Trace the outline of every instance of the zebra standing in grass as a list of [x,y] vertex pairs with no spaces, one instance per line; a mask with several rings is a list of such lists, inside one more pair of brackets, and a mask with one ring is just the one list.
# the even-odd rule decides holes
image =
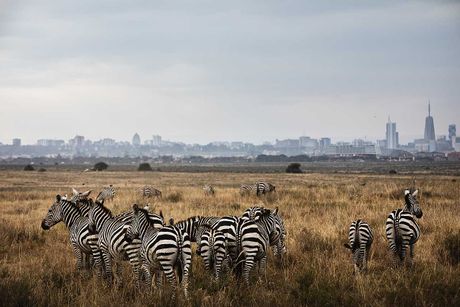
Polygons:
[[215,192],[215,190],[213,186],[211,185],[204,185],[203,189],[205,196],[214,196]]
[[142,197],[147,198],[156,197],[161,198],[162,196],[162,192],[159,190],[149,185],[144,185],[140,190]]
[[252,191],[256,190],[256,186],[254,185],[244,184],[240,186],[240,195],[243,196],[251,195],[252,193]]
[[108,187],[104,187],[97,197],[96,200],[100,202],[103,201],[113,200],[116,194],[116,191],[114,187],[110,184]]
[[266,182],[256,182],[254,186],[255,186],[256,194],[257,196],[262,195],[264,195],[272,192],[276,192],[275,186],[273,184]]
[[343,244],[346,248],[351,250],[355,273],[362,271],[367,269],[367,263],[369,255],[369,250],[373,242],[373,234],[372,230],[369,225],[364,220],[358,219],[357,221],[353,221],[350,226],[349,231],[349,243]]
[[396,255],[395,260],[398,256],[401,262],[405,260],[407,246],[409,245],[410,251],[410,263],[412,264],[414,253],[414,245],[418,240],[420,236],[420,229],[415,218],[420,218],[424,215],[416,198],[418,190],[409,189],[405,191],[405,205],[404,209],[398,209],[391,212],[386,221],[386,236],[388,240],[390,250]]
[[[82,211],[75,203],[62,198],[60,195],[57,195],[55,201],[51,206],[41,224],[42,229],[47,230],[49,229],[59,222],[63,221],[69,231],[70,236],[70,240],[74,254],[78,260],[76,265],[78,271],[83,267],[89,268],[90,264],[89,257],[97,252],[97,238],[89,232],[88,225],[88,217],[83,216]],[[87,200],[91,203],[93,201]]]
[[264,271],[264,275],[266,275],[267,248],[271,245],[271,240],[276,240],[276,244],[281,251],[285,251],[285,243],[284,236],[280,234],[277,234],[276,217],[278,214],[278,209],[275,209],[272,213],[271,210],[265,209],[264,214],[257,220],[241,220],[238,226],[237,233],[238,231],[237,244],[238,255],[235,268],[238,276],[242,275],[246,284],[249,285],[249,275],[256,262],[259,262],[259,270]]
[[[139,266],[139,258],[138,254],[140,246],[140,240],[136,240],[126,241],[124,235],[132,219],[132,212],[113,217],[112,212],[101,203],[97,201],[94,204],[89,213],[89,228],[92,233],[98,233],[98,246],[101,254],[95,260],[97,267],[102,270],[104,278],[107,278],[111,283],[112,277],[112,259],[118,262],[124,260],[128,260],[132,266],[135,277],[138,282],[139,278],[138,270]],[[151,213],[151,218],[156,228],[160,228],[164,225],[164,221],[161,211],[159,216]],[[117,264],[117,269],[121,268]]]
[[141,269],[142,273],[145,278],[145,284],[151,286],[151,269],[156,268],[156,274],[157,284],[161,283],[161,272],[163,272],[174,290],[176,289],[176,276],[174,271],[175,267],[179,269],[179,280],[182,284],[185,296],[188,297],[188,272],[191,265],[191,245],[189,235],[182,229],[174,225],[169,225],[159,229],[155,228],[155,224],[150,219],[146,210],[140,209],[135,205],[133,206],[134,216],[133,221],[127,229],[125,236],[126,240],[130,241],[135,238],[139,237],[141,241],[140,256],[142,264]]
[[231,264],[228,263],[228,255],[225,234],[221,231],[209,228],[202,234],[199,246],[197,250],[197,254],[203,258],[204,263],[207,270],[212,270],[216,281],[219,280],[221,271],[223,266],[227,267]]
[[191,242],[197,242],[199,243],[201,236],[205,230],[213,225],[221,219],[218,217],[212,217],[194,216],[182,221],[175,223],[175,226],[179,228],[184,230],[189,235]]
[[264,207],[256,206],[255,206],[247,209],[246,209],[241,217],[241,219],[246,220],[256,220],[260,218],[263,214],[265,209]]

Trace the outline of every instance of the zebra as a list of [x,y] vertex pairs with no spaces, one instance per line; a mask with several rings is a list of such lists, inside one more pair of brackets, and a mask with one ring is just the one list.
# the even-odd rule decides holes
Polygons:
[[369,256],[369,251],[371,246],[373,242],[373,233],[371,228],[368,223],[360,219],[352,222],[349,228],[349,243],[344,244],[345,247],[351,251],[355,274],[363,270],[367,270],[367,263]]
[[141,188],[140,189],[140,190],[142,197],[147,198],[156,197],[161,198],[162,196],[162,192],[159,190],[149,185],[146,185]]
[[[48,230],[56,224],[63,221],[69,231],[70,240],[74,254],[77,259],[76,268],[79,270],[90,267],[90,255],[94,256],[97,252],[97,238],[89,230],[88,226],[89,222],[88,217],[84,216],[81,207],[73,202],[63,198],[59,195],[56,195],[56,199],[49,209],[47,214],[41,224],[42,229]],[[92,200],[86,200],[84,208],[92,204]]]
[[241,196],[246,196],[251,194],[252,192],[252,191],[256,190],[256,186],[255,185],[243,184],[240,186],[240,190],[239,192]]
[[423,214],[422,210],[416,198],[419,190],[407,189],[405,192],[405,205],[404,209],[398,209],[391,212],[386,221],[386,236],[389,243],[389,247],[395,256],[395,261],[398,256],[401,262],[405,260],[407,246],[409,245],[410,251],[410,264],[412,264],[414,253],[414,245],[418,240],[420,236],[420,229],[415,218],[421,218]]
[[206,196],[214,196],[215,192],[215,190],[213,186],[211,185],[204,185],[203,189],[205,197]]
[[174,223],[172,222],[175,226],[185,231],[189,235],[191,242],[195,242],[199,243],[201,236],[206,229],[217,223],[221,219],[218,217],[211,217],[196,216]]
[[167,279],[174,290],[176,289],[176,276],[174,270],[177,266],[179,270],[179,280],[182,284],[185,297],[188,297],[188,274],[191,264],[191,245],[188,233],[175,225],[170,225],[157,229],[145,210],[133,205],[134,219],[126,231],[125,238],[128,242],[138,237],[141,241],[140,256],[142,263],[141,270],[145,280],[145,285],[151,285],[151,268],[156,267],[156,274],[157,284],[161,283],[161,271],[165,274]]
[[239,220],[237,231],[237,246],[238,256],[236,262],[235,269],[237,273],[237,276],[242,276],[246,284],[249,285],[249,275],[256,262],[259,262],[259,270],[263,270],[266,277],[266,269],[267,249],[270,245],[274,244],[278,245],[281,252],[286,250],[285,245],[284,235],[277,233],[276,218],[278,215],[278,209],[276,208],[273,212],[269,209],[265,209],[264,214],[257,220]]
[[220,273],[224,265],[228,267],[229,265],[228,260],[228,255],[225,234],[221,231],[209,228],[202,234],[199,246],[197,250],[197,254],[202,257],[205,265],[206,270],[212,270],[216,281],[218,281],[220,277]]
[[246,220],[255,220],[259,219],[263,214],[265,209],[266,208],[258,206],[254,206],[247,209],[246,209],[241,217],[241,219]]
[[266,182],[256,182],[254,186],[255,186],[256,194],[257,196],[267,194],[272,192],[276,192],[276,189],[274,185],[270,183]]
[[97,197],[96,200],[99,201],[113,200],[116,194],[115,188],[111,184],[107,187],[104,187]]
[[[129,242],[125,240],[124,235],[133,218],[133,212],[128,212],[114,217],[109,209],[104,206],[103,202],[96,201],[89,212],[89,228],[92,233],[98,233],[98,239],[97,243],[100,253],[95,259],[97,267],[103,272],[103,277],[112,282],[112,259],[117,262],[125,260],[129,261],[132,267],[136,279],[139,280],[138,267],[139,269],[139,259],[138,255],[140,244],[140,240],[132,240]],[[164,219],[160,211],[160,215],[150,214],[154,224],[157,228],[164,226]],[[118,270],[120,268],[117,264]]]

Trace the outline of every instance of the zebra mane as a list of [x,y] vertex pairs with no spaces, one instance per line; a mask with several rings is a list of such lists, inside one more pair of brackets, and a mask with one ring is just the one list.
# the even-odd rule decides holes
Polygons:
[[[136,211],[134,212],[141,212],[144,216],[150,226],[154,226],[154,222],[155,222],[151,217],[148,210],[141,208],[136,205],[134,206],[136,206],[134,210]],[[164,224],[164,219],[162,211],[160,209],[160,214],[158,216],[162,218]]]
[[63,203],[68,204],[72,207],[77,210],[80,215],[82,215],[82,212],[79,206],[74,202],[73,201],[62,198],[61,199],[60,201],[61,207]]
[[186,222],[187,221],[192,220],[194,223],[196,219],[199,219],[203,217],[201,216],[194,216],[187,218],[187,219],[176,222],[175,225]]

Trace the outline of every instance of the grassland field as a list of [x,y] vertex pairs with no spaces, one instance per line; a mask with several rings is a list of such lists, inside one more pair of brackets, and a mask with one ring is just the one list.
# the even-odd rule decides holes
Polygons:
[[[127,263],[123,267],[123,286],[105,287],[95,275],[88,272],[77,272],[67,230],[62,223],[47,231],[41,230],[40,223],[57,194],[70,194],[72,187],[82,190],[93,189],[93,198],[104,185],[113,184],[118,191],[114,201],[106,205],[115,213],[130,210],[134,203],[145,204],[137,189],[148,183],[162,190],[163,198],[149,201],[151,210],[163,212],[166,218],[172,217],[177,221],[195,215],[219,216],[228,215],[241,215],[246,208],[262,203],[269,208],[278,207],[287,229],[287,253],[284,266],[277,264],[271,254],[268,262],[267,281],[252,275],[250,288],[242,286],[229,274],[218,284],[212,282],[210,273],[204,270],[203,260],[194,254],[190,283],[190,297],[188,301],[179,296],[177,304],[196,306],[451,306],[460,306],[460,268],[459,264],[460,228],[460,177],[450,175],[418,174],[419,202],[425,214],[419,222],[422,234],[415,248],[414,265],[394,268],[384,232],[385,219],[392,210],[403,207],[403,191],[412,184],[412,174],[387,175],[373,174],[312,173],[308,174],[208,172],[132,172],[122,171],[100,172],[59,171],[31,172],[4,170],[0,172],[0,306],[160,306],[173,304],[166,286],[161,292],[139,293],[134,286],[131,269]],[[367,274],[354,275],[350,252],[344,248],[350,223],[359,218],[366,220],[373,228],[375,237]],[[266,180],[275,184],[277,190],[275,194],[259,198],[255,196],[241,197],[238,192],[240,183],[253,183],[258,180]],[[215,197],[205,197],[201,187],[205,184],[212,184],[217,188]]]

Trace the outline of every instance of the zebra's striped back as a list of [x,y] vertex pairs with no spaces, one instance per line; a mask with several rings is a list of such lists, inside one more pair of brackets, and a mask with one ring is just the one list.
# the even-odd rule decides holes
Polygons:
[[371,228],[368,223],[359,219],[357,221],[353,221],[350,226],[349,231],[349,243],[345,244],[345,247],[351,250],[353,262],[355,268],[355,272],[358,272],[367,268],[367,263],[368,253],[373,241],[373,234]]
[[225,235],[223,232],[210,228],[203,233],[201,237],[200,246],[197,253],[203,258],[204,263],[207,270],[214,270],[214,275],[216,279],[219,279],[220,273],[221,273],[222,265],[227,258],[227,252]]
[[241,218],[241,219],[246,220],[256,220],[260,218],[263,214],[266,208],[258,206],[253,206],[255,207],[251,207],[245,210]]
[[405,260],[406,250],[407,246],[411,246],[415,244],[418,240],[420,236],[420,229],[418,225],[414,216],[409,212],[405,211],[402,209],[398,209],[391,212],[387,219],[386,224],[386,236],[388,240],[390,250],[392,250],[395,255],[399,256],[400,260]]
[[107,200],[111,200],[115,197],[116,193],[116,192],[115,188],[111,185],[107,186],[109,187],[104,187],[97,197],[96,200],[102,202]]
[[162,192],[159,190],[149,185],[144,185],[140,190],[142,197],[147,198],[156,197],[160,197],[162,196]]

